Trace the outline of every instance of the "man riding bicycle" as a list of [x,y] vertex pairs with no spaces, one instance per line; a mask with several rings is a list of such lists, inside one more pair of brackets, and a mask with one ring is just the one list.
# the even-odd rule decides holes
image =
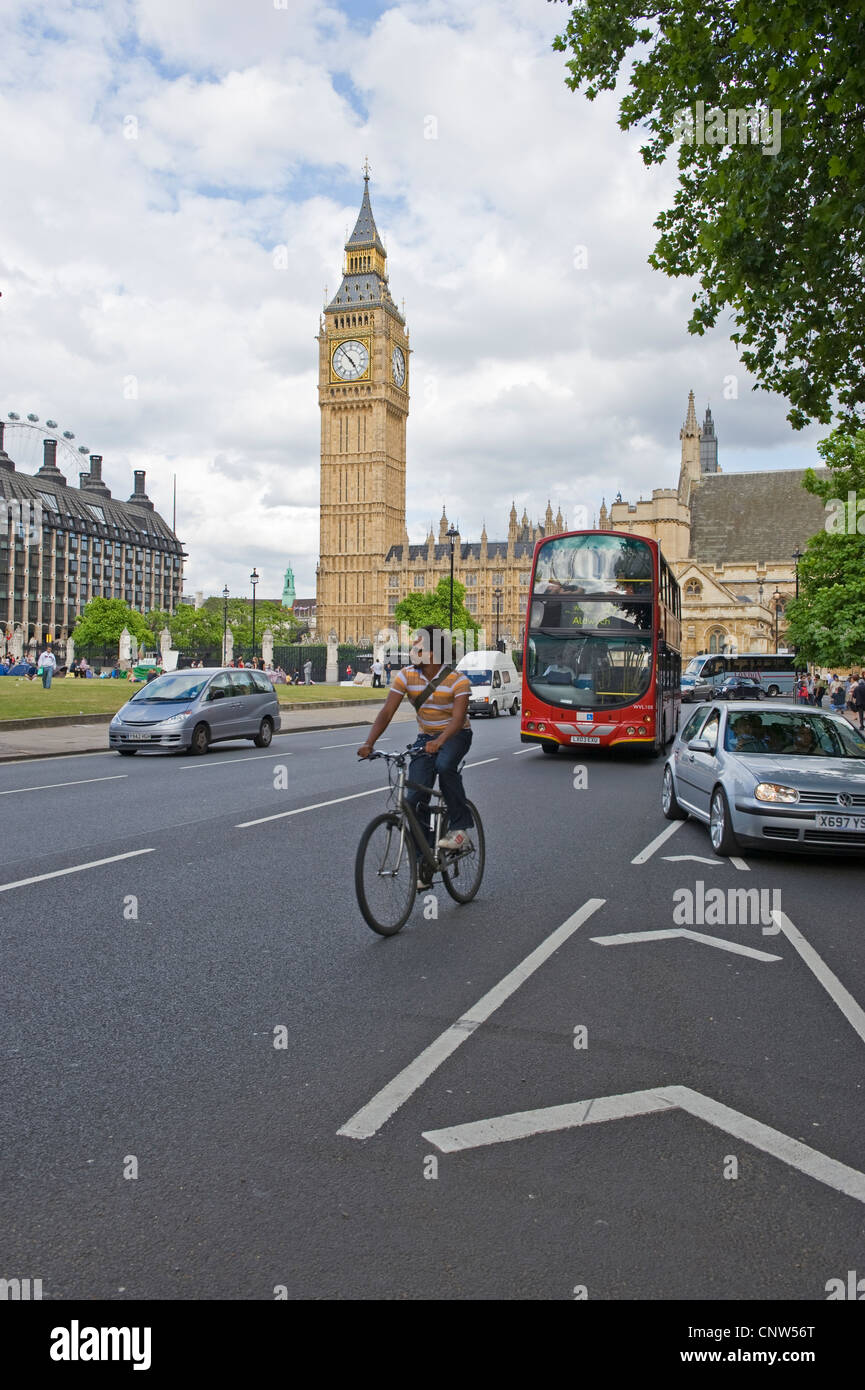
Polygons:
[[[373,724],[368,738],[357,751],[360,758],[368,758],[406,694],[417,709],[418,734],[409,768],[409,779],[427,789],[427,794],[409,787],[406,796],[429,839],[430,829],[428,793],[432,792],[436,775],[447,807],[448,835],[440,841],[440,848],[456,851],[469,847],[468,832],[474,825],[466,800],[459,768],[471,745],[473,735],[468,716],[470,683],[464,674],[446,667],[443,660],[443,635],[441,629],[429,625],[418,630],[410,651],[412,664],[400,670],[393,678],[388,696]],[[426,867],[418,855],[417,886],[420,892],[429,886]]]

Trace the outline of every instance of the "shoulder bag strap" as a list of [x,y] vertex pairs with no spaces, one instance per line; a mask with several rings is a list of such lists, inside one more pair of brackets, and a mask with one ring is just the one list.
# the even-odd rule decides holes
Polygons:
[[435,677],[430,680],[424,690],[416,697],[409,696],[410,701],[419,714],[422,707],[439,686],[456,668],[452,663],[442,667]]

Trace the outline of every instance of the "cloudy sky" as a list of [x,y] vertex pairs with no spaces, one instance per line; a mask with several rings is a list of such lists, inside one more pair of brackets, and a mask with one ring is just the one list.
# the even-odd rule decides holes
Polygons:
[[[727,339],[729,321],[703,340],[687,335],[690,287],[647,268],[655,215],[672,200],[673,170],[645,170],[636,138],[619,132],[613,96],[589,103],[564,87],[564,57],[550,48],[568,10],[537,0],[113,0],[42,5],[2,0],[0,84],[3,214],[0,220],[0,411],[53,419],[104,458],[104,478],[120,498],[130,495],[133,468],[146,468],[148,494],[170,521],[173,476],[178,477],[178,532],[188,548],[187,590],[246,592],[253,564],[264,578],[258,594],[277,596],[286,564],[294,566],[299,595],[312,595],[318,546],[317,330],[325,290],[338,287],[344,240],[360,205],[363,158],[370,158],[373,210],[388,251],[391,291],[404,304],[413,348],[407,499],[409,538],[420,541],[444,504],[466,538],[504,536],[512,496],[536,518],[550,500],[568,516],[621,492],[630,499],[677,481],[680,425],[693,387],[700,417],[711,402],[725,471],[801,466],[814,461],[817,433],[791,434],[783,400],[754,392]],[[25,472],[41,460],[40,435],[18,430],[6,442]]]

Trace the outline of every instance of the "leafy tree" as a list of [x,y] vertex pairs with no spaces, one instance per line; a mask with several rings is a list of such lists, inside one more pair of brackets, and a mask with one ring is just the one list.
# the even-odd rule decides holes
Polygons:
[[787,605],[787,640],[805,660],[832,666],[849,666],[865,662],[865,429],[850,437],[838,430],[818,445],[818,450],[830,470],[829,478],[818,478],[813,469],[807,470],[803,485],[826,506],[826,527],[810,540],[799,566],[799,598]]
[[[278,602],[262,600],[256,602],[255,617],[256,646],[260,648],[263,633],[269,627],[273,634],[275,645],[290,645],[296,641],[300,625],[291,612]],[[227,605],[228,623],[233,633],[235,646],[249,647],[252,643],[252,607],[251,600],[235,598],[230,598]],[[215,614],[218,620],[220,643],[222,632],[224,601],[220,596],[205,599],[203,609]]]
[[173,647],[180,650],[214,647],[221,648],[223,636],[223,621],[211,611],[203,607],[196,609],[194,605],[180,604],[168,621],[171,634]]
[[[450,627],[450,576],[441,579],[434,591],[425,593],[411,592],[397,604],[394,615],[396,623],[407,623],[411,629],[433,624],[447,631]],[[453,626],[455,631],[472,632],[476,634],[480,631],[479,625],[464,605],[466,586],[454,579],[453,588]]]
[[[624,78],[630,85],[620,104],[619,126],[649,132],[641,152],[646,165],[661,164],[686,128],[681,113],[693,115],[692,143],[683,141],[678,151],[679,180],[673,207],[661,213],[655,224],[661,234],[649,263],[671,276],[698,277],[689,332],[702,335],[729,305],[736,323],[732,339],[761,389],[782,393],[792,405],[788,418],[795,429],[830,420],[835,392],[843,425],[852,434],[865,420],[865,296],[862,291],[865,240],[865,14],[861,6],[822,6],[810,0],[767,5],[756,0],[588,0],[572,9],[565,32],[554,41],[554,48],[569,53],[567,85],[577,91],[584,83],[589,101]],[[742,129],[732,131],[739,143],[720,143],[731,135],[729,114],[756,109],[766,114],[757,143],[742,143]],[[704,102],[705,143],[697,140],[696,102]],[[712,108],[724,113],[724,135]]]
[[151,647],[155,645],[155,635],[140,612],[132,609],[122,599],[108,599],[99,597],[90,600],[76,620],[72,635],[76,645],[110,645],[118,643],[124,626],[140,645],[144,644]]

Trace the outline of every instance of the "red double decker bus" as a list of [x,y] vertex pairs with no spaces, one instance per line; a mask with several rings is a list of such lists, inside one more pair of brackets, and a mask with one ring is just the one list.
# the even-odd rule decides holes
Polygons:
[[637,744],[659,753],[678,729],[681,694],[681,614],[679,586],[657,543],[625,532],[582,531],[554,536],[537,543],[534,554],[524,640],[521,722],[521,742],[539,743],[545,754],[556,754],[560,746]]

